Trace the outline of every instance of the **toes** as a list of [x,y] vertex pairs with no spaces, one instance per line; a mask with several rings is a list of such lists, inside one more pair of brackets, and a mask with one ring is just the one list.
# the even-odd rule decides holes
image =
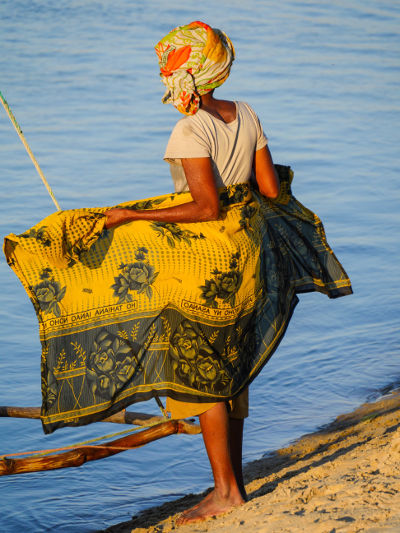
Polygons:
[[197,515],[196,513],[192,513],[192,509],[190,509],[180,514],[182,515],[177,518],[176,523],[178,525],[182,525],[194,522],[203,521],[205,518],[202,517]]

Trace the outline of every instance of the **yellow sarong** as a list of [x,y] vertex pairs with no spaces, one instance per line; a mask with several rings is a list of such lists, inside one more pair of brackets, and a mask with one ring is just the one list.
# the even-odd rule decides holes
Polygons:
[[[183,401],[206,403],[231,399],[245,389],[272,355],[283,335],[297,301],[297,292],[320,291],[333,298],[351,293],[350,281],[327,243],[320,219],[291,196],[290,183],[292,175],[289,167],[277,166],[281,182],[281,196],[273,201],[264,198],[248,184],[234,185],[220,190],[221,217],[216,221],[178,224],[137,221],[109,230],[104,229],[106,208],[69,210],[53,214],[23,234],[6,236],[4,248],[7,260],[25,287],[38,316],[42,349],[42,419],[45,432],[51,432],[62,426],[84,424],[102,419],[132,403],[160,395]],[[191,201],[190,193],[177,193],[120,205],[134,209],[160,209]]]

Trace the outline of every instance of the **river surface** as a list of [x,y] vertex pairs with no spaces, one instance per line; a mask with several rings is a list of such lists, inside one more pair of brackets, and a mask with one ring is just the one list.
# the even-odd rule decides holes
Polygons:
[[[176,2],[112,0],[3,0],[0,4],[0,89],[7,99],[62,207],[98,206],[170,192],[172,187],[168,169],[162,158],[170,130],[180,117],[174,107],[161,105],[162,90],[153,45],[173,27],[200,19],[225,30],[235,44],[237,55],[229,81],[217,92],[222,97],[247,101],[257,110],[269,140],[275,163],[290,164],[295,172],[293,187],[295,196],[323,219],[329,242],[353,281],[354,295],[333,301],[320,294],[304,294],[279,349],[251,387],[251,415],[246,424],[245,461],[253,460],[332,420],[337,415],[400,385],[399,328],[399,248],[400,44],[400,2],[383,0],[290,0],[278,3],[271,0]],[[200,436],[171,436],[159,442],[78,468],[0,478],[0,528],[2,532],[50,532],[80,533],[94,531],[127,519],[143,509],[210,486],[212,479]],[[0,317],[0,405],[40,405],[40,348],[36,318],[24,290],[2,257],[0,261],[1,294]],[[0,236],[25,231],[55,209],[4,111],[0,109]],[[126,428],[109,424],[96,424],[80,428],[66,428],[46,437],[38,420],[0,419],[0,454],[58,447]],[[142,407],[157,414],[155,401]]]

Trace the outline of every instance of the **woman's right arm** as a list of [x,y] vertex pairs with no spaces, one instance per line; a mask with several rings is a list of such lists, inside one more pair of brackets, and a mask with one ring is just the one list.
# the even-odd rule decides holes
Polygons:
[[195,222],[217,220],[219,216],[219,198],[210,157],[202,157],[200,158],[186,158],[181,160],[189,188],[192,197],[192,201],[171,207],[152,210],[144,210],[138,211],[125,208],[113,208],[105,212],[106,218],[107,216],[105,227],[110,228],[129,222],[137,220],[147,220],[171,223],[184,222]]
[[280,188],[278,175],[274,167],[270,152],[267,146],[265,146],[255,152],[253,163],[253,168],[258,186],[261,193],[263,195],[270,198],[278,198]]

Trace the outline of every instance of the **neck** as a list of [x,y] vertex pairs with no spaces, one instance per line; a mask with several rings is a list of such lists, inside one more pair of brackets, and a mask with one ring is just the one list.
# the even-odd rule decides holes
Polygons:
[[213,91],[210,92],[200,96],[201,107],[208,107],[212,108],[216,106],[218,100],[214,98],[213,93]]
[[215,99],[213,95],[213,91],[204,95],[200,96],[200,108],[219,119],[227,123],[234,121],[236,117],[236,108],[235,103],[230,101],[224,100],[219,100]]

